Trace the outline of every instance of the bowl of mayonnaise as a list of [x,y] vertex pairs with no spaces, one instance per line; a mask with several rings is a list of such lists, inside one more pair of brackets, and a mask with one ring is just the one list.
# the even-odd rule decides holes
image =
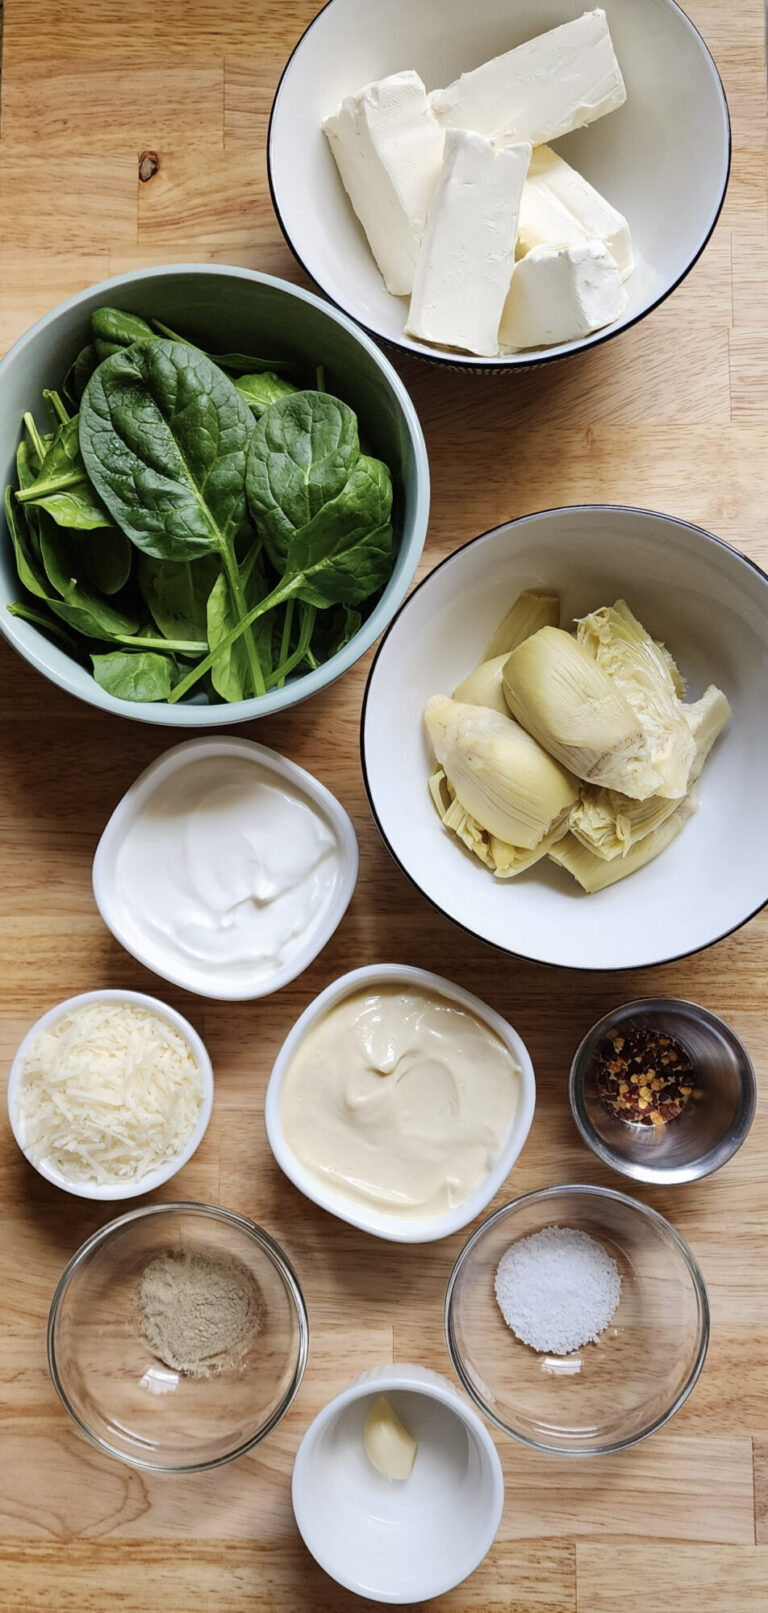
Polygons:
[[280,1167],[301,1192],[330,1213],[374,1235],[398,1242],[431,1242],[465,1227],[486,1208],[507,1178],[527,1138],[535,1107],[535,1076],[527,1048],[515,1030],[482,1000],[440,976],[406,965],[374,964],[346,973],[315,998],[294,1025],[278,1055],[267,1090],[265,1120],[269,1143]]

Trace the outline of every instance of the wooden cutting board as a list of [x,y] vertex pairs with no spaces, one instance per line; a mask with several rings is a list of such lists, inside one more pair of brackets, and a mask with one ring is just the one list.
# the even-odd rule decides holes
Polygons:
[[[0,1030],[4,1067],[32,1019],[64,996],[102,985],[157,990],[192,1019],[209,1045],[218,1078],[214,1118],[200,1153],[174,1183],[179,1196],[216,1202],[261,1221],[286,1247],[304,1285],[312,1324],[311,1361],[297,1403],[273,1436],[242,1462],[189,1479],[150,1478],[104,1458],[77,1436],[52,1391],[45,1365],[45,1319],[54,1284],[69,1255],[111,1212],[57,1194],[24,1165],[6,1129],[0,1131],[1,1289],[0,1609],[80,1613],[214,1610],[218,1613],[332,1613],[363,1606],[317,1570],[298,1538],[289,1501],[292,1457],[309,1418],[359,1370],[395,1358],[449,1370],[440,1324],[445,1279],[463,1238],[411,1250],[377,1243],[322,1215],[281,1177],[264,1143],[262,1097],[275,1052],[298,1012],[334,976],[364,960],[397,959],[437,969],[482,995],[516,1025],[531,1048],[540,1088],[535,1127],[513,1178],[516,1192],[567,1179],[619,1184],[579,1143],[569,1115],[565,1078],[572,1049],[595,1018],[619,1001],[650,992],[692,997],[725,1016],[745,1039],[762,1077],[768,1064],[765,994],[768,924],[765,915],[703,956],[620,978],[557,974],[500,957],[432,913],[393,866],[370,820],[358,763],[358,718],[368,659],[314,702],[246,731],[317,773],[351,811],[361,844],[360,886],[340,931],[308,974],[268,1002],[217,1007],[160,984],[122,951],[101,925],[90,891],[90,863],[102,825],[126,786],[170,741],[166,731],[104,717],[53,689],[0,642],[0,696],[5,751],[0,784],[2,999]],[[264,166],[269,102],[290,49],[318,7],[314,0],[163,0],[7,0],[2,83],[0,347],[59,301],[95,280],[139,266],[195,259],[252,266],[302,281],[272,214]],[[768,564],[768,367],[764,19],[759,0],[691,0],[690,11],[713,49],[730,101],[736,150],[728,200],[713,239],[688,281],[659,311],[606,347],[517,380],[450,377],[415,362],[400,366],[425,426],[433,473],[433,510],[423,572],[469,537],[510,517],[555,503],[608,500],[643,505],[699,522]],[[698,1389],[666,1431],[622,1457],[584,1463],[542,1458],[499,1439],[508,1493],[499,1537],[484,1567],[440,1605],[458,1613],[762,1613],[768,1602],[768,1297],[765,1220],[768,1119],[760,1113],[746,1147],[722,1174],[698,1186],[637,1195],[674,1220],[702,1264],[712,1303],[714,1337]]]

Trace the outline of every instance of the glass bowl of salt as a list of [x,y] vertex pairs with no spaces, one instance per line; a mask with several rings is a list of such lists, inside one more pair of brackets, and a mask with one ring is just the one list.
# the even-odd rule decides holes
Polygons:
[[103,1451],[139,1469],[172,1473],[194,1472],[220,1465],[243,1454],[273,1430],[295,1398],[307,1363],[308,1317],[299,1284],[286,1256],[264,1230],[233,1212],[197,1203],[150,1204],[114,1220],[86,1241],[66,1266],[53,1297],[48,1324],[48,1361],[55,1388],[78,1428]]
[[482,1223],[460,1253],[449,1280],[445,1303],[446,1336],[452,1363],[461,1384],[480,1410],[499,1430],[533,1449],[564,1455],[591,1456],[622,1450],[649,1436],[669,1420],[692,1392],[705,1360],[709,1334],[709,1310],[705,1284],[695,1258],[673,1226],[648,1206],[614,1190],[584,1185],[553,1186],[526,1195],[499,1209]]

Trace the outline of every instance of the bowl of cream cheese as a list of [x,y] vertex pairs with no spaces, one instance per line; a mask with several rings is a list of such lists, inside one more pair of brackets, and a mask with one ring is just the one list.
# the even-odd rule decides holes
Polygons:
[[358,846],[350,818],[334,796],[315,777],[272,750],[245,739],[206,739],[182,744],[163,754],[139,776],[115,809],[101,837],[93,863],[93,892],[102,917],[116,939],[139,961],[165,979],[195,993],[220,1000],[243,1000],[269,995],[302,973],[330,938],[347,909],[358,876]]
[[627,329],[667,298],[693,267],[714,229],[725,197],[730,163],[730,117],[718,70],[705,42],[675,0],[607,0],[595,10],[584,0],[419,0],[330,0],[307,27],[287,63],[273,102],[267,153],[272,198],[284,235],[298,260],[328,297],[378,339],[446,367],[510,371],[588,349]]
[[378,1237],[408,1243],[435,1241],[464,1227],[486,1208],[509,1174],[527,1138],[535,1107],[535,1078],[530,1056],[518,1032],[481,1000],[441,977],[408,965],[374,964],[346,973],[318,995],[293,1026],[275,1062],[266,1097],[265,1118],[268,1140],[278,1164],[300,1191],[330,1213]]

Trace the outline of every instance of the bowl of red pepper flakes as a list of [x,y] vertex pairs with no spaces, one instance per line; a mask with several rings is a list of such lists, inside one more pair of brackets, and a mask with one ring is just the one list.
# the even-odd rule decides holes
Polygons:
[[756,1084],[753,1066],[744,1044],[727,1023],[695,1003],[669,998],[647,998],[624,1004],[604,1016],[588,1033],[574,1055],[570,1073],[569,1094],[574,1119],[584,1141],[601,1160],[620,1173],[640,1181],[670,1185],[693,1181],[720,1169],[743,1144],[751,1127],[756,1105]]

